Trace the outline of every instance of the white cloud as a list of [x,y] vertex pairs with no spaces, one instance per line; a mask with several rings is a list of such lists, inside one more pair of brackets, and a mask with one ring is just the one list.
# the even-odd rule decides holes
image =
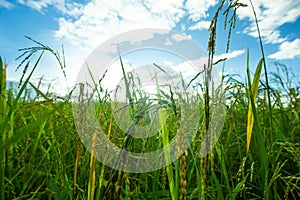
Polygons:
[[234,51],[227,53],[225,53],[220,55],[216,55],[214,58],[215,61],[222,60],[220,59],[224,59],[226,58],[228,60],[239,56],[245,53],[245,50],[234,50]]
[[31,8],[40,12],[44,13],[44,11],[47,7],[52,6],[56,8],[59,11],[66,15],[71,16],[75,16],[73,17],[80,15],[82,12],[82,5],[78,3],[66,0],[16,0],[21,4],[27,6]]
[[12,3],[5,0],[0,0],[0,7],[5,7],[3,8],[12,9],[10,8],[14,7],[14,3],[13,5]]
[[186,41],[184,40],[188,40],[192,39],[188,36],[181,34],[174,34],[173,36],[172,34],[172,39],[177,42]]
[[169,40],[171,39],[167,38],[165,43],[163,44],[168,45],[172,45],[173,43]]
[[[186,0],[163,1],[151,0],[143,0],[145,1],[135,0],[130,1],[122,0],[109,0],[103,1],[95,0],[91,0],[81,7],[79,17],[71,17],[67,14],[59,18],[58,21],[59,28],[55,32],[55,37],[65,44],[69,44],[75,48],[78,52],[83,51],[82,55],[78,54],[70,55],[69,58],[73,68],[77,68],[79,63],[81,64],[78,57],[86,54],[103,42],[112,37],[124,32],[136,29],[147,28],[158,28],[168,30],[170,30],[180,24],[185,31],[187,24],[181,23],[184,18],[188,17],[192,25],[194,22],[203,21],[208,15],[208,9],[217,4],[217,0],[206,0],[202,1]],[[166,46],[172,44],[174,41],[179,42],[186,38],[175,36],[174,37],[164,41]],[[193,70],[186,72],[186,74],[191,74]],[[141,35],[136,38],[141,40]],[[192,37],[187,34],[188,39]],[[149,35],[146,39],[153,36]],[[69,74],[75,74],[76,69],[74,72]],[[56,0],[47,0],[52,2]],[[49,2],[47,5],[50,6]]]
[[184,16],[185,12],[183,9],[183,6],[184,0],[179,0],[165,1],[149,0],[145,0],[144,3],[145,6],[152,14],[160,16],[164,18],[172,19],[174,22],[178,21]]
[[[208,58],[207,56],[203,56],[203,57],[197,59],[185,61],[184,62],[177,65],[174,69],[177,73],[182,74],[186,84],[188,84],[192,79],[196,77],[197,74],[198,78],[196,80],[200,81],[200,82],[204,80],[203,77],[205,70],[204,66],[207,64]],[[216,67],[213,67],[212,72],[212,76],[213,80],[211,83],[213,84],[213,88],[218,88],[221,84],[221,74]],[[211,89],[212,89],[210,86],[210,92],[212,92]],[[197,84],[197,81],[194,81],[194,83],[196,82]],[[201,94],[201,91],[197,91],[200,92]]]
[[[274,1],[266,0],[253,0],[254,7],[257,15],[260,31],[265,43],[275,44],[280,43],[286,41],[286,38],[282,36],[279,30],[278,30],[281,25],[288,23],[292,23],[296,21],[300,15],[300,1],[284,0],[278,0]],[[244,30],[244,32],[254,37],[258,37],[256,26],[254,19],[254,16],[252,11],[248,0],[239,1],[249,5],[249,7],[242,8],[238,9],[237,14],[240,19],[248,19],[252,22],[250,26]]]
[[300,39],[295,39],[295,40],[291,42],[287,41],[283,42],[280,46],[279,49],[279,51],[275,53],[270,55],[269,58],[278,60],[289,59],[293,59],[297,57],[300,57]]
[[55,3],[50,0],[39,1],[31,0],[18,0],[18,3],[25,5],[33,9],[40,11],[43,11],[41,10],[49,5]]
[[182,73],[184,77],[188,78],[192,78],[198,73],[204,70],[204,66],[207,62],[208,60],[209,59],[205,56],[202,57],[197,59],[189,60],[183,62],[178,64],[178,65],[174,67],[174,70],[179,73]]
[[122,0],[115,1],[117,0],[104,1],[92,0],[82,7],[82,13],[76,20],[68,17],[63,17],[59,18],[59,29],[54,33],[57,38],[63,39],[76,46],[87,49],[92,49],[102,42],[111,37],[120,33],[135,29],[148,28],[159,28],[169,30],[175,27],[187,15],[192,22],[200,20],[208,16],[208,9],[217,4],[216,0],[195,1],[191,0],[160,1],[154,0],[147,0],[143,1],[137,0],[130,1]]
[[171,61],[169,60],[165,60],[167,61],[164,61],[164,64],[167,66],[173,66],[175,64]]
[[173,3],[166,7],[170,9],[165,11],[163,6],[159,9],[156,3],[151,4],[151,2],[147,1],[143,4],[139,1],[133,1],[129,2],[124,0],[118,1],[105,1],[101,2],[96,0],[93,0],[86,5],[84,7],[82,16],[77,20],[72,20],[64,18],[59,18],[59,29],[55,33],[57,37],[66,39],[75,45],[91,49],[105,40],[114,35],[127,31],[140,28],[163,28],[168,29],[174,27],[180,16],[182,15],[179,8]]
[[185,6],[188,11],[189,15],[189,19],[190,19],[193,21],[197,21],[201,19],[206,18],[208,15],[208,9],[213,6],[215,6],[218,2],[218,0],[196,0],[198,1],[192,0],[188,0]]
[[200,21],[196,23],[188,28],[190,30],[208,30],[210,26],[211,22],[209,21]]

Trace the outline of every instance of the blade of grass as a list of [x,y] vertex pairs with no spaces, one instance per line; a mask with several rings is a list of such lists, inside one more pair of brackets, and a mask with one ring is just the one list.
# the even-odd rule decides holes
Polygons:
[[95,146],[96,137],[96,133],[94,133],[94,136],[92,145],[92,149],[90,155],[90,165],[89,174],[88,191],[88,200],[92,200],[94,199],[95,189],[96,173],[96,160],[94,156]]
[[[268,101],[268,105],[270,116],[269,114],[270,124],[270,129],[271,131],[270,138],[271,136],[270,141],[274,140],[273,139],[272,133],[273,135],[273,118],[271,100],[270,88],[268,76],[266,63],[262,39],[259,27],[256,12],[253,5],[252,0],[249,0],[254,15],[256,27],[257,27],[258,36],[260,44],[260,48],[261,50],[263,63],[264,69],[265,78],[267,90]],[[267,184],[268,174],[266,173],[264,177],[264,181],[262,182],[265,182],[264,188],[267,188]],[[268,192],[264,194],[265,198],[268,199]],[[265,160],[265,168],[267,164]],[[264,192],[266,192],[265,190]]]
[[228,192],[230,192],[229,178],[228,175],[225,162],[225,158],[226,157],[222,156],[222,150],[220,146],[221,145],[216,145],[216,150],[218,158],[220,162],[221,167],[223,175],[225,179],[226,185]]
[[[4,124],[4,120],[6,115],[6,64],[2,62],[2,58],[0,56],[0,123],[1,127],[0,134],[1,138],[0,139],[0,199],[5,199],[5,187],[4,183],[5,179],[5,155],[6,153],[5,148],[2,148],[3,144],[3,142],[4,144],[6,139],[5,136],[5,130],[6,124]],[[3,129],[2,127],[3,125]]]
[[[22,85],[12,105],[12,106],[9,111],[2,123],[0,127],[0,133],[2,133],[4,132],[8,122],[12,114],[14,109],[15,109],[20,98],[23,92],[24,92],[27,85],[33,73],[38,65],[43,54],[43,51],[38,58],[35,64],[30,73],[25,81]],[[25,67],[28,66],[29,66],[29,62],[28,62]]]
[[[166,113],[162,110],[161,109],[157,112],[159,112],[159,120],[161,125],[162,137],[162,141],[164,148],[164,153],[166,161],[166,163],[171,163],[171,159],[169,141],[169,133],[167,128],[164,122],[166,121]],[[169,187],[172,199],[172,200],[176,200],[178,198],[178,194],[175,187],[174,178],[173,173],[172,164],[171,164],[166,167],[167,175],[169,183]]]
[[[252,0],[249,0],[251,5],[251,6],[254,16],[257,29],[259,41],[260,43],[260,48],[261,50],[263,63],[264,71],[265,78],[267,90],[268,101],[268,105],[270,114],[270,123],[271,133],[273,133],[273,128],[272,123],[273,125],[272,113],[271,96],[269,81],[268,76],[266,63],[264,51],[262,40],[262,39],[258,23],[258,21],[257,17],[256,12],[253,5]],[[271,135],[272,137],[272,134]]]
[[[252,112],[253,120],[254,125],[256,133],[256,141],[258,145],[259,153],[258,151],[259,158],[261,162],[261,187],[263,194],[264,198],[268,199],[267,183],[268,175],[268,156],[266,152],[265,141],[265,137],[262,133],[259,125],[257,112],[255,104],[255,100],[253,92],[256,93],[252,88],[251,83],[250,71],[249,60],[249,51],[248,54],[247,67],[248,87],[248,93],[249,103],[251,104],[251,108],[253,108],[249,111],[248,109],[248,112]],[[259,63],[257,68],[261,68],[262,62],[262,58]],[[259,77],[256,77],[257,78],[253,80],[255,81],[259,81]],[[255,83],[254,86],[255,88]]]
[[[197,187],[195,190],[198,190],[198,193],[200,193],[202,189],[201,180],[201,176],[200,171],[197,164],[198,158],[196,158],[194,154],[192,148],[191,150],[191,145],[187,145],[189,146],[189,151],[193,159],[193,167],[195,168],[196,174],[197,184],[198,182]],[[199,196],[198,194],[198,200],[202,199],[201,198],[200,194]]]
[[[247,125],[247,139],[246,154],[248,155],[252,133],[254,121],[253,111],[254,107],[252,110],[252,102],[253,100],[254,104],[256,103],[256,99],[258,94],[258,89],[261,73],[262,67],[262,63],[263,61],[262,58],[257,66],[254,76],[253,82],[251,86],[249,84],[250,90],[250,98],[251,98],[248,104],[248,108]],[[248,49],[247,58],[247,68],[249,72],[249,51]],[[250,75],[248,75],[248,80],[250,80]]]
[[[102,164],[101,167],[99,178],[98,188],[96,194],[96,199],[100,199],[100,195],[102,186],[103,184],[106,188],[107,183],[104,176],[106,175],[104,174],[106,165],[104,164]],[[113,120],[113,115],[111,115],[110,118],[109,123],[109,127],[107,135],[108,140],[110,140],[111,133],[112,129]],[[106,157],[105,160],[107,159]]]
[[246,181],[246,179],[245,179],[241,181],[236,185],[236,186],[232,192],[229,198],[231,200],[235,200],[241,189],[245,183]]

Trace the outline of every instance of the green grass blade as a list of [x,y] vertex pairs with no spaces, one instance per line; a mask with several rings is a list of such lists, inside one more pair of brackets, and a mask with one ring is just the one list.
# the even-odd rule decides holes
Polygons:
[[232,192],[229,199],[231,200],[235,200],[237,196],[240,192],[241,189],[245,183],[246,180],[245,179],[243,180],[236,185],[236,186]]
[[[273,111],[271,103],[271,88],[269,82],[265,57],[263,44],[261,35],[257,17],[256,12],[253,5],[252,0],[249,0],[251,5],[252,10],[254,15],[256,27],[257,27],[258,36],[260,44],[260,47],[262,55],[264,71],[265,78],[267,91],[268,102],[268,106],[270,114],[269,120],[270,118],[270,124],[271,132],[273,132],[273,122],[272,113]],[[272,138],[272,135],[271,136]]]
[[6,124],[4,124],[4,120],[6,115],[6,64],[2,62],[2,58],[0,56],[0,199],[5,199],[5,187],[4,183],[5,179],[5,156],[6,152],[5,148],[2,148],[4,142],[5,143],[6,136],[5,135]]
[[[166,117],[166,113],[162,110],[160,108],[159,113],[159,120],[162,127],[161,129],[162,133],[162,141],[164,148],[164,153],[166,161],[166,163],[171,163],[171,159],[169,141],[169,133],[167,128],[165,124]],[[179,199],[178,198],[178,194],[175,187],[173,170],[172,168],[172,164],[171,164],[166,167],[167,175],[169,183],[169,187],[172,199],[173,200]]]
[[[0,122],[0,133],[3,133],[6,127],[13,112],[16,107],[19,100],[21,96],[25,90],[28,83],[33,73],[38,65],[43,54],[43,51],[38,58],[35,64],[30,73],[25,81],[22,85],[10,109],[8,113],[3,121],[4,122]],[[28,66],[29,66],[29,62],[25,65]]]
[[[258,84],[259,80],[258,73],[260,73],[262,65],[262,59],[261,59],[256,70],[255,76],[256,76],[253,81],[253,88],[251,84],[250,71],[249,62],[247,62],[247,66],[248,86],[248,100],[250,105],[251,103],[251,110],[248,109],[248,116],[253,117],[252,124],[253,122],[256,132],[256,140],[258,147],[258,155],[261,162],[261,188],[264,194],[264,196],[268,195],[267,187],[268,171],[268,159],[265,145],[265,138],[262,134],[258,120],[257,110],[256,110],[254,94],[255,95],[257,96],[257,91],[253,91],[256,89],[258,90]],[[247,137],[249,137],[250,130],[249,133],[248,131],[251,127],[251,136],[252,134],[252,129],[251,124],[250,122],[247,126]],[[249,58],[249,52],[248,54],[248,60]]]

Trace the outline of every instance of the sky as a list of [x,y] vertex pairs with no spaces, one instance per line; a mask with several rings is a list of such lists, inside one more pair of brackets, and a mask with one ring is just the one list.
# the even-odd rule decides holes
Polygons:
[[[18,49],[36,45],[23,36],[28,36],[59,51],[63,44],[66,59],[67,88],[74,84],[82,66],[94,49],[108,40],[125,32],[145,28],[154,28],[175,31],[194,41],[206,51],[209,36],[208,27],[220,2],[216,0],[176,0],[168,1],[146,0],[22,0],[0,0],[0,55],[8,64],[7,79],[13,81],[19,80],[23,70],[15,71],[20,61],[15,60],[21,53]],[[284,64],[296,75],[300,74],[299,66],[300,56],[300,1],[296,0],[253,0],[264,45],[267,62],[267,66],[270,71],[275,70],[275,62]],[[226,57],[225,68],[226,73],[236,73],[241,75],[245,74],[246,58],[247,51],[249,48],[251,69],[254,70],[261,57],[257,31],[252,10],[249,6],[237,9],[236,27],[232,32],[229,52],[225,53],[228,30],[224,30],[224,16],[220,16],[217,29],[217,43],[215,60]],[[50,54],[45,54],[32,79],[38,80],[41,76],[46,82],[51,81],[55,90],[63,89],[63,75],[56,61]],[[241,0],[240,2],[250,5],[249,0]],[[164,65],[172,61],[166,59]],[[171,64],[180,66],[180,62]],[[225,5],[222,13],[228,5]],[[141,55],[137,54],[133,59]],[[295,81],[299,84],[299,78]]]

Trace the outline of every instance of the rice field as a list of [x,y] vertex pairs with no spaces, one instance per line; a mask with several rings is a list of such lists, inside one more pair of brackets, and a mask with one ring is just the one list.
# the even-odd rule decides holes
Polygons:
[[[268,71],[264,57],[263,46],[261,40],[262,59],[257,61],[256,66],[250,66],[249,62],[250,54],[245,62],[246,80],[235,73],[222,76],[222,92],[226,115],[221,134],[214,147],[205,157],[199,157],[200,148],[210,124],[212,99],[208,90],[211,86],[208,82],[210,69],[215,65],[213,61],[215,46],[217,21],[222,9],[222,3],[211,23],[208,50],[209,59],[206,72],[200,75],[202,82],[192,82],[202,86],[202,92],[195,96],[200,113],[197,132],[190,144],[178,143],[179,148],[188,147],[175,162],[155,171],[144,173],[131,173],[113,169],[98,161],[91,152],[83,145],[77,131],[84,121],[74,121],[72,102],[72,91],[64,97],[58,98],[55,94],[42,92],[39,86],[31,82],[32,75],[45,53],[50,53],[57,59],[59,68],[65,76],[64,52],[59,52],[29,38],[36,45],[30,48],[21,49],[20,66],[24,71],[18,89],[8,86],[6,79],[6,63],[0,58],[0,199],[110,199],[200,199],[300,199],[300,88],[295,84],[297,77],[290,72],[287,66],[277,63],[277,71]],[[109,93],[102,91],[102,95],[98,95],[95,108],[99,123],[110,141],[120,148],[133,152],[152,151],[168,145],[175,136],[180,120],[180,98],[162,92],[157,98],[165,109],[165,113],[160,113],[159,119],[167,122],[159,131],[157,135],[146,140],[134,139],[118,128],[118,124],[113,118],[112,100]],[[144,101],[136,91],[127,96],[132,103],[131,111],[146,110],[150,107],[149,101]],[[229,20],[232,14],[228,13],[228,28],[234,28],[234,22]],[[230,4],[228,12],[244,5]],[[169,152],[165,151],[165,160],[170,159]],[[135,123],[149,123],[144,118]],[[124,72],[124,81],[131,78]],[[28,93],[29,87],[35,93]],[[249,68],[254,68],[253,73]],[[128,81],[125,86],[130,86]]]

